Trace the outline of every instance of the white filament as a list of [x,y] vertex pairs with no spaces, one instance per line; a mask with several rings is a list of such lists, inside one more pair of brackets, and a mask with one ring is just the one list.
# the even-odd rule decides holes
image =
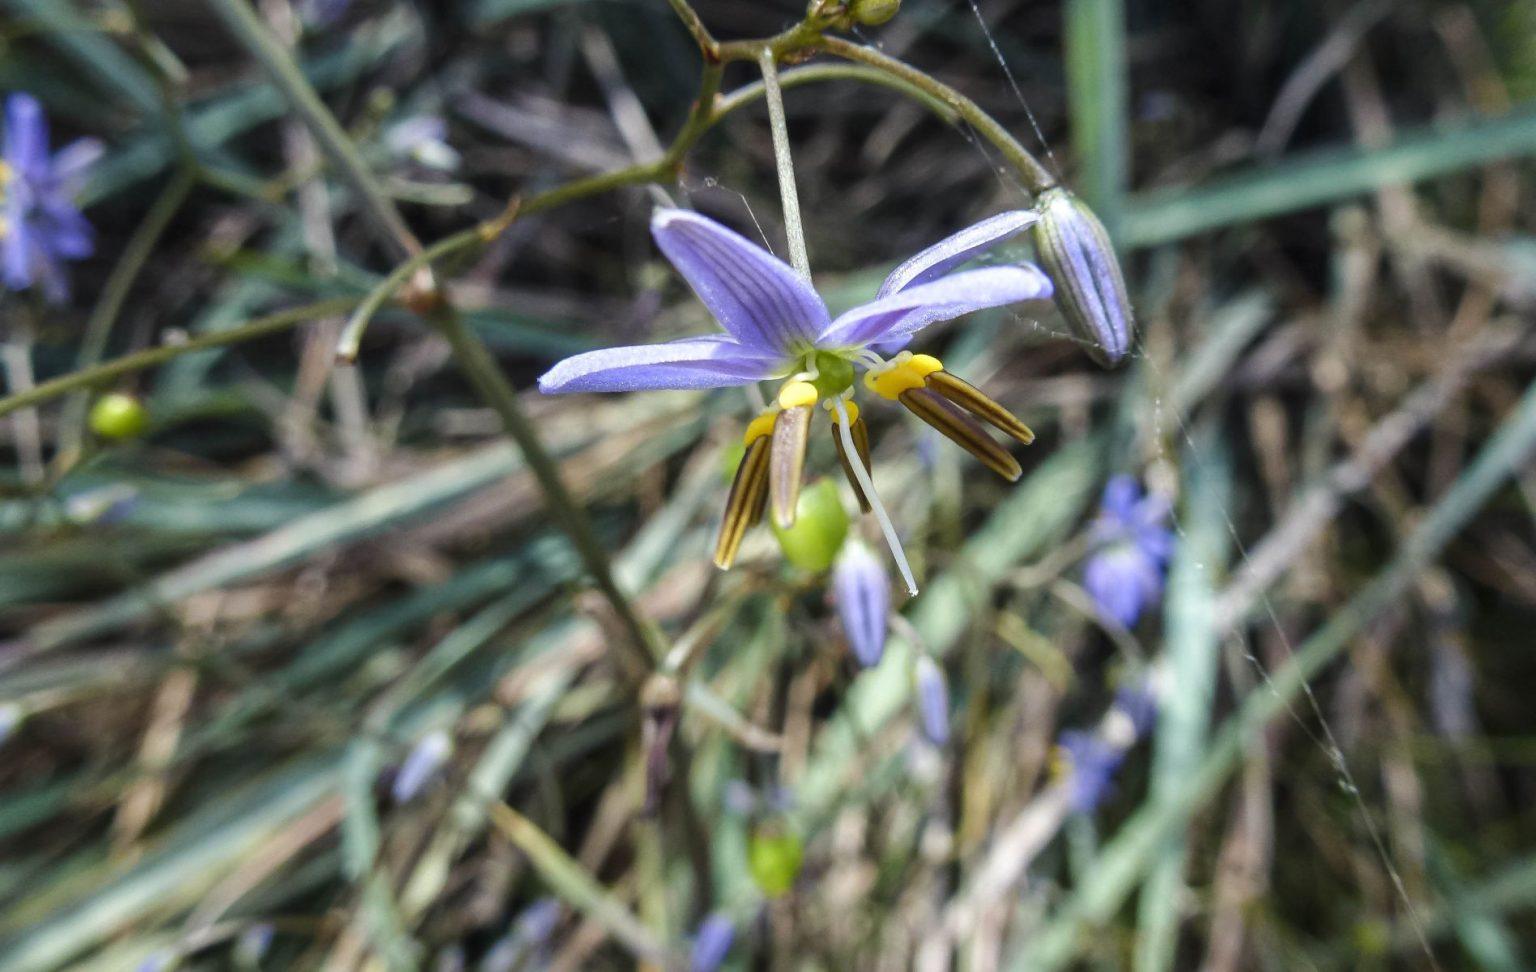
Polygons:
[[852,438],[848,414],[841,398],[834,398],[831,403],[838,416],[837,428],[850,466],[869,504],[895,560],[909,595],[916,596],[918,589],[903,548],[892,523],[875,490],[870,473],[866,468]]

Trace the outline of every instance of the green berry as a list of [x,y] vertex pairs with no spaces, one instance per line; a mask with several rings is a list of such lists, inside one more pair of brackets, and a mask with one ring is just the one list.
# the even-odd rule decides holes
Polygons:
[[800,871],[803,861],[804,849],[800,838],[792,833],[767,830],[761,830],[752,834],[748,847],[749,869],[760,890],[766,895],[772,898],[780,897],[791,889]]
[[89,415],[89,426],[95,434],[105,439],[120,441],[135,438],[143,434],[148,425],[148,413],[140,401],[133,396],[122,393],[109,393],[99,398],[94,404]]
[[786,559],[799,568],[816,573],[827,571],[836,559],[849,530],[849,517],[833,480],[822,478],[803,489],[798,500],[795,523],[786,529],[773,522],[773,529]]

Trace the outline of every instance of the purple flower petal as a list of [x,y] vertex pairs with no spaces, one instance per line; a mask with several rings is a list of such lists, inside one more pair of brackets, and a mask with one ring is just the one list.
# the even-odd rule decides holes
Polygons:
[[955,267],[973,258],[994,244],[1026,229],[1040,218],[1034,211],[1020,210],[998,214],[964,229],[921,251],[897,267],[886,279],[876,297],[884,297],[912,286],[919,285],[936,279]]
[[25,219],[18,219],[10,215],[12,207],[7,207],[7,231],[0,240],[0,246],[3,250],[4,285],[13,290],[25,289],[32,283],[33,254],[32,250],[31,227]]
[[23,93],[14,93],[7,97],[5,115],[4,158],[19,177],[29,178],[48,169],[48,125],[40,103],[33,96]]
[[833,595],[842,627],[855,656],[862,666],[871,667],[879,663],[884,650],[890,609],[890,581],[883,565],[861,542],[853,541],[846,544],[835,566],[833,578]]
[[1039,269],[1028,264],[984,268],[952,274],[934,282],[917,285],[850,310],[835,320],[816,342],[819,347],[829,348],[865,346],[874,342],[908,335],[930,324],[950,320],[973,311],[1029,300],[1048,298],[1052,293],[1051,283]]
[[1085,566],[1084,585],[1102,612],[1127,628],[1133,626],[1146,608],[1161,593],[1161,573],[1159,564],[1132,545],[1126,544],[1110,548],[1094,555]]
[[827,324],[829,314],[819,295],[794,270],[757,245],[720,224],[697,213],[675,209],[658,209],[652,217],[652,232],[659,247],[725,329],[744,347],[765,355],[780,355],[810,345]]
[[698,389],[741,385],[773,376],[786,366],[781,358],[750,350],[723,336],[690,338],[653,345],[616,347],[584,353],[559,362],[539,379],[540,390],[546,394],[671,389]]
[[54,154],[51,165],[51,176],[57,192],[66,198],[73,199],[79,192],[90,169],[104,154],[104,145],[100,140],[93,138],[79,138]]

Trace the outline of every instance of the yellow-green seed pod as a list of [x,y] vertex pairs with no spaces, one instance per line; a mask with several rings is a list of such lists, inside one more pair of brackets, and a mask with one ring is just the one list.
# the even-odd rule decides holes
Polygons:
[[1041,217],[1031,230],[1040,260],[1053,281],[1057,306],[1093,358],[1106,367],[1116,365],[1130,350],[1134,321],[1121,269],[1105,227],[1088,206],[1061,187],[1047,190],[1037,198],[1037,210]]
[[89,425],[93,432],[102,438],[119,441],[135,438],[142,434],[148,426],[148,412],[136,397],[122,393],[108,393],[95,402],[89,414]]
[[765,829],[754,832],[750,837],[748,849],[749,869],[760,890],[770,898],[780,897],[791,889],[801,869],[804,852],[803,844],[798,836],[791,832]]
[[853,0],[852,7],[852,14],[854,19],[861,24],[871,26],[883,24],[893,18],[900,9],[900,0]]
[[801,491],[797,504],[795,520],[791,526],[783,527],[774,521],[773,529],[786,559],[799,568],[817,573],[828,570],[834,562],[848,533],[849,519],[836,486],[830,479],[822,478]]

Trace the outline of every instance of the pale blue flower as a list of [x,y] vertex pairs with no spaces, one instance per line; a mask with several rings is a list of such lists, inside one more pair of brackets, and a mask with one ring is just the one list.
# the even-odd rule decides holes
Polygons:
[[732,563],[744,532],[761,517],[768,498],[781,528],[793,524],[811,418],[818,402],[832,413],[835,443],[859,499],[877,518],[910,592],[917,589],[895,533],[868,477],[868,436],[852,398],[857,371],[863,370],[865,387],[880,398],[897,401],[1011,481],[1021,474],[1017,461],[984,429],[983,422],[1027,445],[1034,433],[1004,408],[946,370],[937,358],[901,351],[888,360],[878,351],[902,346],[922,328],[978,310],[1050,297],[1052,284],[1035,265],[1018,263],[951,272],[990,246],[1031,226],[1038,218],[1032,211],[1005,212],[970,227],[913,256],[889,275],[873,300],[834,318],[809,281],[762,248],[704,215],[665,207],[654,212],[651,229],[658,246],[720,323],[724,332],[658,344],[602,349],[563,360],[538,380],[545,394],[728,387],[771,379],[785,379],[772,407],[748,426],[746,455],[740,465],[716,548],[715,562],[724,569]]
[[846,543],[833,569],[833,599],[842,628],[855,657],[862,667],[871,667],[879,663],[884,651],[891,606],[890,578],[884,566],[863,543],[854,540]]
[[3,252],[3,277],[6,288],[19,291],[38,284],[49,302],[64,303],[70,291],[63,262],[82,259],[94,253],[94,230],[75,204],[87,171],[101,154],[101,144],[93,139],[79,139],[56,153],[50,153],[48,124],[40,103],[29,94],[15,93],[6,97],[4,143],[0,158],[0,248]]
[[1146,496],[1133,476],[1119,475],[1111,479],[1104,492],[1099,515],[1092,528],[1091,540],[1095,548],[1085,567],[1084,585],[1103,614],[1126,627],[1134,625],[1145,609],[1161,597],[1165,569],[1174,545],[1174,535],[1167,525],[1169,506],[1164,496]]

